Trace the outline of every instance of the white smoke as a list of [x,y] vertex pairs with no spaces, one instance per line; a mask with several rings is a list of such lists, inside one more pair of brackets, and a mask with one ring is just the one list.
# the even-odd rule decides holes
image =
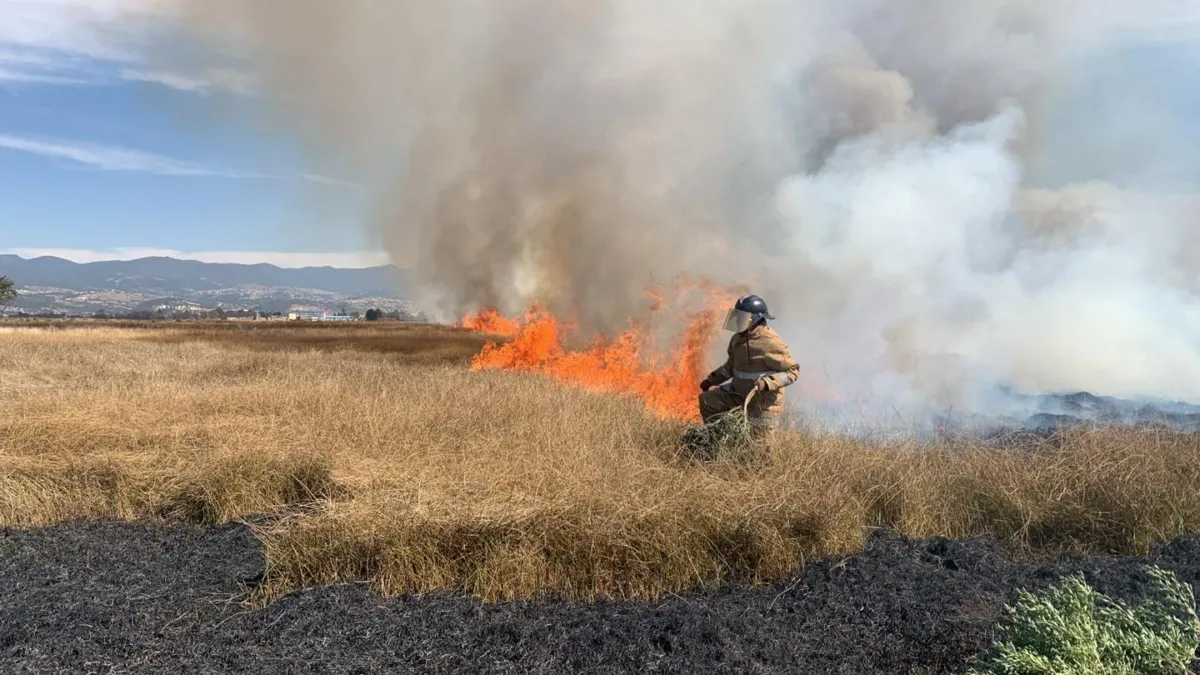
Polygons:
[[[224,60],[231,49],[246,60],[282,127],[374,189],[374,228],[395,260],[409,261],[446,318],[487,304],[517,312],[535,299],[610,333],[642,307],[647,284],[682,275],[751,286],[766,297],[806,374],[845,400],[864,398],[912,408],[999,408],[998,388],[1200,400],[1200,305],[1195,296],[1197,200],[1177,190],[1198,172],[1168,88],[1152,91],[1137,75],[1114,72],[1098,93],[1082,90],[1089,63],[1120,63],[1132,40],[1173,40],[1197,19],[1186,4],[1160,0],[1133,4],[1104,0],[593,0],[294,1],[174,0],[179,25]],[[1160,73],[1169,86],[1191,69],[1183,50],[1167,51]],[[1097,115],[1096,102],[1120,99],[1123,116]],[[173,42],[155,55],[170,62]]]
[[[886,151],[874,137],[842,145],[820,172],[789,178],[780,189],[779,210],[791,225],[784,257],[803,262],[790,277],[781,259],[770,274],[777,294],[799,293],[810,305],[792,305],[783,326],[807,361],[836,373],[839,387],[868,397],[882,391],[906,404],[986,409],[997,383],[1029,392],[1088,391],[1127,397],[1159,396],[1200,401],[1200,307],[1194,293],[1195,267],[1175,258],[1190,236],[1185,211],[1164,207],[1165,199],[1136,198],[1099,184],[1031,194],[1021,188],[1021,162],[1010,148],[1021,132],[1021,112],[1011,106],[982,124],[960,126],[944,136]],[[1050,240],[1036,236],[1045,227],[1074,229]]]

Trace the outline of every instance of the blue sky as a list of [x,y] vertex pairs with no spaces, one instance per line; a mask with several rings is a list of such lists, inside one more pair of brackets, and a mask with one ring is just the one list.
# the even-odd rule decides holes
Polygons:
[[50,253],[78,260],[124,258],[161,253],[202,259],[299,264],[362,265],[387,261],[363,236],[360,220],[363,195],[357,187],[316,170],[285,136],[269,134],[245,77],[234,71],[183,73],[149,70],[128,47],[138,26],[139,4],[134,0],[0,0],[0,250],[28,255]]
[[[159,71],[141,59],[135,46],[139,29],[154,20],[156,0],[0,0],[0,250],[25,254],[52,253],[79,260],[125,258],[157,253],[211,260],[340,265],[377,264],[386,260],[362,234],[363,192],[310,164],[283,136],[262,132],[271,126],[260,116],[251,82],[237,70]],[[1159,149],[1190,160],[1171,168],[1173,180],[1200,176],[1200,79],[1196,49],[1200,11],[1184,0],[1141,0],[1137,12],[1145,20],[1130,52],[1117,58],[1135,81],[1163,84],[1154,93],[1169,104],[1168,120],[1185,132],[1171,138],[1171,148],[1148,147],[1129,136],[1108,136],[1105,130],[1146,99],[1117,97],[1095,115],[1108,118],[1066,137],[1095,149],[1095,156],[1051,149],[1044,161],[1048,171],[1062,175],[1082,172],[1117,155],[1152,164]],[[1090,83],[1080,82],[1077,87],[1084,99]],[[1146,122],[1161,130],[1160,119]],[[1063,118],[1071,126],[1075,111]]]

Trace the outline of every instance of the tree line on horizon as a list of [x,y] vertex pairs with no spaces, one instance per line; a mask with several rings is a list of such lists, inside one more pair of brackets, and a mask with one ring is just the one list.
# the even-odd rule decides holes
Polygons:
[[[119,313],[97,312],[92,314],[93,318],[153,319],[166,318],[179,318],[180,312],[172,312],[169,317],[165,312],[157,311],[138,311]],[[256,310],[226,310],[221,307],[203,314],[220,318],[246,318],[259,315],[279,317],[284,314],[280,312],[267,313]],[[385,319],[396,320],[403,320],[411,318],[396,310],[386,312],[379,308],[370,308],[363,313],[355,312],[349,313],[357,319],[361,317],[367,321],[376,321]],[[4,306],[12,302],[18,295],[13,281],[5,275],[0,275],[0,306]]]

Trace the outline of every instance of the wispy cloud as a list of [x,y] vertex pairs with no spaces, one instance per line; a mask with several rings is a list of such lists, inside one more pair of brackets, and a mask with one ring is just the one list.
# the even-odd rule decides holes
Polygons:
[[338,178],[303,172],[289,172],[267,173],[216,168],[138,150],[55,139],[0,134],[0,149],[62,160],[93,169],[142,173],[166,176],[278,180],[301,180],[322,185],[356,189],[362,188],[358,184]]
[[0,47],[0,66],[38,70],[53,70],[61,68],[68,62],[75,63],[70,55],[60,54],[54,54],[49,51],[25,47],[9,46]]
[[48,74],[25,70],[8,68],[0,66],[0,84],[35,84],[64,86],[69,85],[88,85],[90,81],[85,79],[60,75]]
[[147,64],[144,49],[148,35],[180,30],[170,22],[170,4],[157,0],[0,0],[0,84],[107,85],[125,82],[136,82],[166,87],[174,90],[205,95],[220,92],[252,94],[252,87],[247,75],[232,68],[207,68],[194,72],[177,71]]
[[100,60],[130,60],[136,58],[138,35],[158,13],[154,2],[139,0],[0,0],[0,43],[10,48],[30,48],[55,52],[62,56]]
[[258,174],[213,169],[192,163],[131,149],[57,140],[49,140],[0,134],[0,148],[24,153],[65,160],[85,166],[104,170],[136,172],[174,176],[204,176],[238,178],[258,177]]
[[80,61],[70,54],[56,53],[42,49],[0,44],[0,84],[37,84],[60,85],[79,85],[92,83],[93,75],[85,71]]
[[211,69],[195,75],[163,70],[147,70],[132,68],[122,68],[119,73],[121,78],[126,81],[146,83],[158,85],[179,91],[207,94],[216,91],[223,91],[241,94],[253,94],[253,82],[247,74],[231,69]]
[[178,259],[217,263],[256,264],[265,263],[287,268],[330,266],[340,268],[358,268],[387,265],[392,261],[386,253],[375,251],[307,252],[254,251],[197,251],[189,252],[171,249],[151,248],[119,248],[107,250],[100,250],[65,248],[18,248],[0,252],[28,259],[45,256],[51,256],[82,263],[89,262],[121,260],[132,260],[148,257],[170,257]]
[[202,95],[225,93],[250,96],[255,94],[253,79],[247,74],[232,68],[209,68],[193,73],[161,69],[149,69],[117,62],[81,58],[77,55],[53,50],[0,44],[0,83],[84,86],[104,86],[123,83],[134,83],[158,86],[176,91]]
[[358,190],[364,189],[363,185],[351,181],[305,172],[301,172],[294,175],[300,179],[319,184]]

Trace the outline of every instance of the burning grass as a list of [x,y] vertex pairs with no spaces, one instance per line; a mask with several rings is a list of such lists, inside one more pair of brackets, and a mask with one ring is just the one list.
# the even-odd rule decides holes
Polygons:
[[[125,327],[119,334],[0,331],[0,525],[31,526],[82,516],[220,522],[273,511],[278,517],[257,526],[269,556],[268,595],[294,587],[353,579],[371,581],[386,592],[457,589],[495,600],[551,591],[578,597],[642,597],[735,579],[764,580],[780,576],[808,557],[853,552],[871,527],[891,527],[915,536],[993,536],[1027,551],[1076,550],[1141,553],[1154,541],[1200,530],[1200,436],[1150,430],[1083,429],[1009,448],[964,441],[868,443],[842,437],[779,432],[771,441],[769,460],[749,467],[730,462],[698,463],[678,452],[687,422],[656,415],[639,398],[578,389],[532,373],[468,369],[485,338],[460,331],[427,327],[365,331],[283,327],[255,332],[180,325],[168,330]],[[338,338],[315,347],[305,336],[318,332]]]
[[519,326],[514,327],[504,342],[489,342],[471,361],[472,370],[495,369],[533,373],[594,391],[635,394],[653,412],[666,418],[699,421],[696,403],[696,385],[708,372],[702,372],[704,350],[715,335],[716,312],[702,311],[689,318],[680,341],[661,350],[646,344],[646,333],[641,327],[634,325],[610,341],[598,341],[589,347],[575,350],[565,348],[564,326],[550,314],[534,308]]

